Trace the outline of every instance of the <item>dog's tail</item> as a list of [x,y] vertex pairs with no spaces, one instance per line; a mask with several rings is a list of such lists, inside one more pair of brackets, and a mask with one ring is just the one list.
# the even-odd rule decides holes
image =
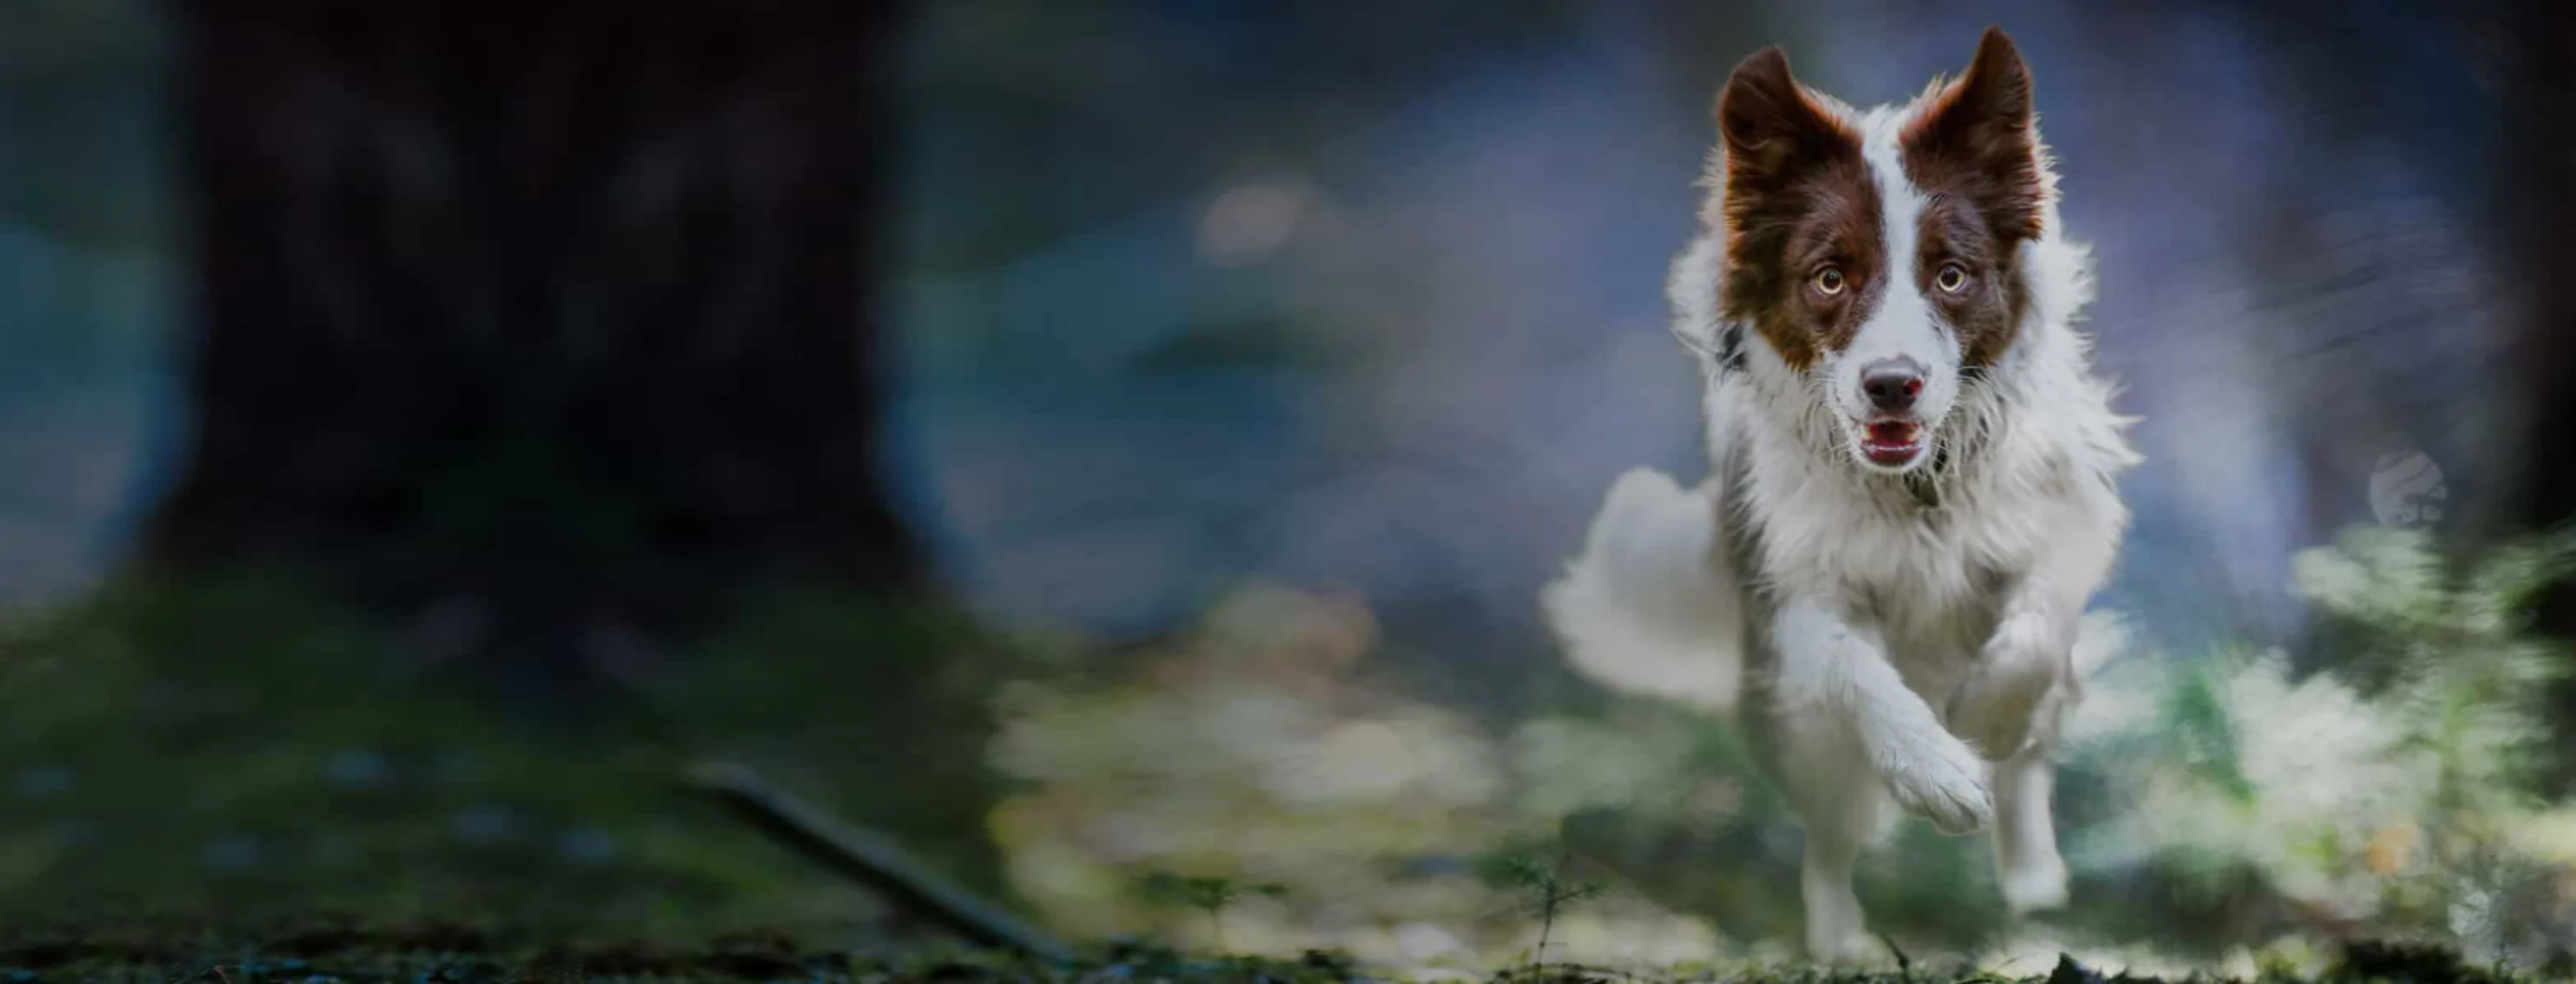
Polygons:
[[1709,711],[1731,711],[1740,686],[1740,610],[1728,567],[1717,561],[1717,506],[1713,484],[1687,491],[1662,472],[1640,467],[1620,476],[1591,527],[1583,553],[1541,595],[1542,614],[1576,671],[1613,690],[1668,699]]

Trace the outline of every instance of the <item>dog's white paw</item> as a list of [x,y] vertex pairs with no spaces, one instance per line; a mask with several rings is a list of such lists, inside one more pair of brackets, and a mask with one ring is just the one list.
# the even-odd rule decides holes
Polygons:
[[2068,876],[2062,860],[2052,851],[2044,857],[2021,860],[2000,873],[2000,887],[2009,912],[2016,916],[2064,908],[2069,900]]
[[1839,967],[1868,967],[1887,963],[1890,956],[1882,942],[1857,926],[1846,931],[1838,928],[1819,933],[1810,933],[1807,944],[1809,958],[1816,962]]
[[1838,898],[1808,898],[1805,944],[1809,958],[1820,963],[1845,966],[1874,964],[1886,957],[1880,942],[1867,932],[1863,912],[1847,884],[1834,893]]
[[1960,836],[1986,828],[1993,821],[1994,803],[1985,779],[1986,765],[1966,744],[1943,733],[1939,739],[1910,750],[1903,760],[1887,764],[1881,774],[1893,799],[1906,811],[1929,820],[1943,835]]

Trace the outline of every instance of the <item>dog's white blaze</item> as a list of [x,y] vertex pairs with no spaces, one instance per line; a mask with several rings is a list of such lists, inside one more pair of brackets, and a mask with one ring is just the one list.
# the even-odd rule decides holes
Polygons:
[[1921,217],[1927,203],[1924,194],[1905,177],[1898,135],[1912,114],[1878,109],[1859,120],[1865,158],[1881,203],[1880,243],[1883,250],[1885,286],[1876,305],[1845,351],[1831,358],[1831,398],[1849,419],[1858,421],[1872,414],[1872,407],[1861,387],[1861,370],[1884,359],[1907,358],[1925,368],[1924,389],[1917,399],[1916,412],[1928,425],[1942,422],[1957,401],[1963,352],[1955,333],[1944,327],[1914,278]]

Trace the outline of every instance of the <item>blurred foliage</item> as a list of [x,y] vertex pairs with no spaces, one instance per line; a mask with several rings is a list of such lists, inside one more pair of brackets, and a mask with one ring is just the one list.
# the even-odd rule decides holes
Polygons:
[[[1540,719],[1499,742],[1463,715],[1362,684],[1359,665],[1380,645],[1374,621],[1357,602],[1258,584],[1219,602],[1193,631],[1109,682],[1014,683],[1002,692],[1003,728],[993,750],[994,767],[1025,785],[994,816],[1014,887],[1060,929],[1080,939],[1148,932],[1192,948],[1216,944],[1208,922],[1135,900],[1121,888],[1154,871],[1284,886],[1285,893],[1241,899],[1226,911],[1225,943],[1241,953],[1291,954],[1308,949],[1346,949],[1363,960],[1407,966],[1489,966],[1496,957],[1533,948],[1540,930],[1514,886],[1488,884],[1478,862],[1493,851],[1553,838],[1563,809],[1663,792],[1657,778],[1685,760],[1691,744],[1655,747],[1573,720]],[[1633,892],[1615,892],[1557,920],[1550,950],[1558,954],[1650,962],[1705,954],[1715,941],[1706,927],[1672,914]],[[1629,753],[1593,759],[1579,749],[1598,739]]]
[[[1291,960],[1308,951],[1343,951],[1369,966],[1486,971],[1545,955],[1550,963],[1653,967],[1783,961],[1795,936],[1797,829],[1728,724],[1650,702],[1605,699],[1597,712],[1480,719],[1385,686],[1369,664],[1386,645],[1368,608],[1352,598],[1252,584],[1226,597],[1189,631],[1127,659],[1105,661],[1080,642],[994,637],[954,611],[785,596],[678,659],[628,668],[630,690],[593,715],[552,718],[497,707],[456,667],[410,660],[401,646],[283,582],[242,576],[177,583],[124,580],[71,607],[10,615],[0,645],[0,912],[51,916],[188,912],[251,920],[339,910],[377,919],[472,918],[531,928],[696,938],[758,926],[864,947],[885,942],[882,903],[809,867],[677,786],[678,767],[703,755],[740,760],[976,882],[980,870],[1074,940],[1134,938]],[[2538,685],[2568,668],[2566,650],[2525,630],[2527,597],[2576,564],[2569,540],[2551,537],[2452,563],[2423,534],[2367,527],[2298,557],[2296,586],[2348,651],[2303,674],[2284,652],[2235,648],[2193,657],[2131,650],[2099,669],[2069,731],[2057,811],[2078,887],[2073,912],[2015,926],[1999,911],[1983,842],[1904,823],[1865,864],[1861,890],[1879,926],[1910,953],[1953,954],[2009,976],[2066,950],[2148,974],[2190,965],[2314,975],[2340,941],[2386,937],[2448,941],[2481,962],[2546,967],[2576,945],[2576,807],[2528,792],[2548,756]]]
[[1146,905],[1185,908],[1204,914],[1219,952],[1224,952],[1224,911],[1236,902],[1250,898],[1284,898],[1288,893],[1287,887],[1275,883],[1241,884],[1222,877],[1177,875],[1166,872],[1152,872],[1139,879],[1135,885],[1136,897]]
[[2232,651],[2192,663],[2137,658],[2113,667],[2092,688],[2073,759],[2125,793],[2110,822],[2082,832],[2077,866],[2117,870],[2157,865],[2203,887],[2203,907],[2234,891],[2237,873],[2259,874],[2259,891],[2274,898],[2264,931],[2302,930],[2340,937],[2390,932],[2455,939],[2476,956],[2538,965],[2576,944],[2576,805],[2544,802],[2529,791],[2548,748],[2542,685],[2569,670],[2566,647],[2527,633],[2524,615],[2533,593],[2576,568],[2576,536],[2557,532],[2461,565],[2446,563],[2423,531],[2363,526],[2295,558],[2293,588],[2323,617],[2348,623],[2330,670],[2297,675],[2285,653]]
[[[1141,872],[1184,870],[1285,884],[1284,896],[1231,902],[1229,943],[1256,953],[1331,946],[1401,966],[1497,965],[1532,950],[1543,923],[1524,900],[1535,884],[1607,889],[1601,901],[1556,914],[1566,957],[1627,963],[1778,958],[1795,934],[1798,835],[1784,805],[1759,778],[1729,724],[1639,702],[1608,702],[1606,713],[1484,723],[1360,682],[1378,642],[1368,610],[1353,601],[1257,585],[1215,607],[1196,630],[1110,682],[1008,686],[993,765],[1025,784],[995,815],[1015,886],[1059,925],[1084,936],[1147,931],[1206,946],[1208,932],[1110,890]],[[2077,886],[2075,910],[2015,926],[2000,911],[1983,838],[1949,839],[1907,822],[1863,865],[1862,894],[1878,925],[1915,952],[1964,952],[1984,966],[2017,966],[2068,947],[2141,970],[2197,965],[2316,974],[2337,941],[2391,937],[2450,941],[2478,960],[2532,968],[2568,959],[2576,926],[2576,805],[2545,802],[2527,791],[2546,748],[2539,685],[2568,668],[2565,649],[2527,633],[2522,613],[2533,592],[2576,568],[2576,537],[2553,535],[2452,564],[2423,532],[2367,527],[2297,557],[2294,591],[2323,618],[2347,623],[2325,671],[2297,673],[2285,652],[2233,647],[2198,656],[2126,651],[2100,669],[2068,733],[2057,812]],[[1562,880],[1553,856],[1609,873],[1607,881]],[[1477,878],[1496,858],[1522,858],[1521,878]]]

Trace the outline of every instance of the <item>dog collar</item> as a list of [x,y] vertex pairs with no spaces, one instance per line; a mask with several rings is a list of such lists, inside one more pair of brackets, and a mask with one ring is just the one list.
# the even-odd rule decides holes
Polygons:
[[1942,504],[1939,487],[1939,477],[1946,469],[1949,459],[1948,449],[1944,447],[1937,451],[1934,459],[1926,468],[1905,475],[1903,481],[1920,506],[1926,510],[1938,510]]

